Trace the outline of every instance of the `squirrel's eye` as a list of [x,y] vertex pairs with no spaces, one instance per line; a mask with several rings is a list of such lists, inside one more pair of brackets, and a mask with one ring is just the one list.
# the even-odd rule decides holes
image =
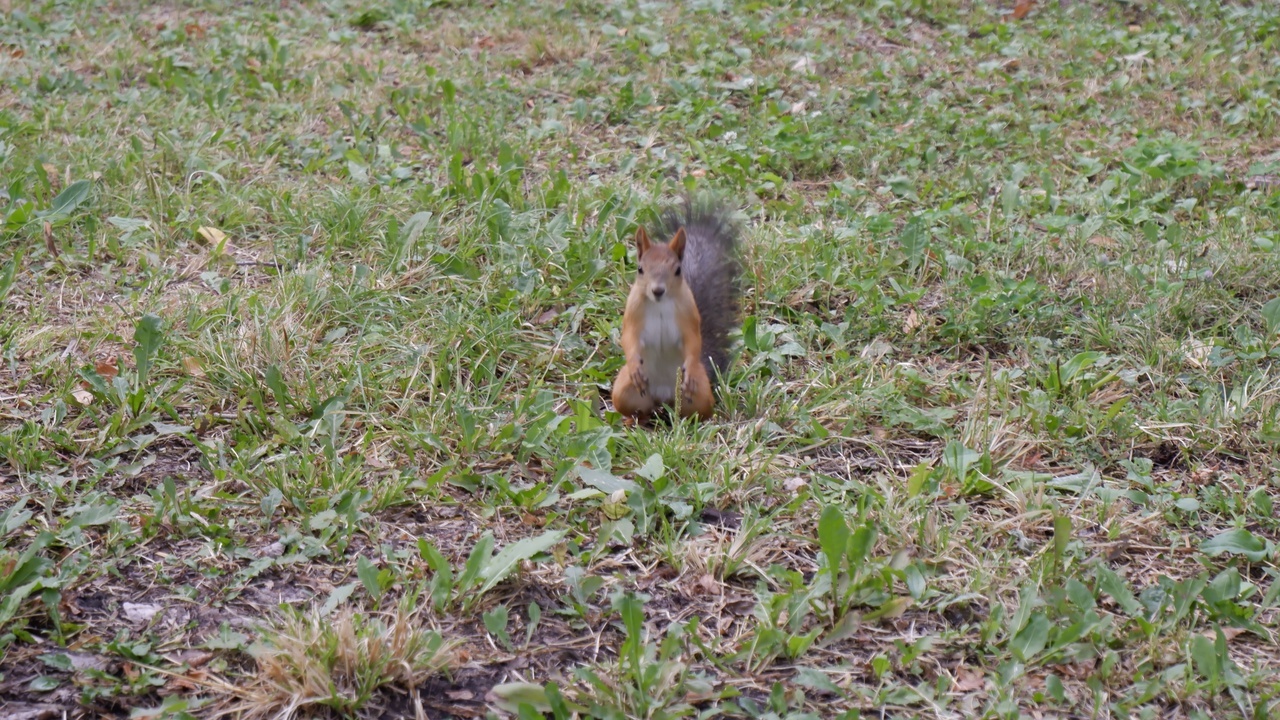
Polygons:
[[644,273],[643,267],[638,267],[637,270],[638,274],[643,275]]
[[681,267],[677,266],[674,273],[676,277],[681,276]]

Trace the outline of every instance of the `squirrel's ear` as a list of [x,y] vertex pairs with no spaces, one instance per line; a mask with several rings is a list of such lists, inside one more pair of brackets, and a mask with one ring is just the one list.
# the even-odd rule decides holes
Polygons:
[[685,229],[681,227],[672,239],[669,244],[670,249],[676,254],[678,258],[683,259],[686,241]]
[[641,259],[648,250],[651,243],[643,225],[636,230],[635,240],[638,252],[637,259]]

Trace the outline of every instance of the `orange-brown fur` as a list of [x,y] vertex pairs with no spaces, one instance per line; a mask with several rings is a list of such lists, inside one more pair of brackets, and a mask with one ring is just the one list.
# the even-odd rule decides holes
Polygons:
[[[664,353],[678,352],[683,361],[679,368],[683,376],[677,402],[681,416],[697,415],[704,420],[712,415],[714,400],[710,381],[702,361],[702,322],[694,296],[679,271],[684,253],[686,238],[683,228],[679,229],[668,244],[651,243],[645,230],[641,227],[636,234],[639,271],[629,293],[624,314],[621,340],[627,363],[613,384],[612,398],[615,408],[625,416],[646,420],[664,402],[652,392],[650,372],[661,372],[663,368],[646,367],[645,356],[662,358]],[[646,321],[673,315],[676,328],[646,328]],[[654,348],[655,340],[675,340],[679,341],[664,348]],[[666,380],[654,377],[655,385]]]

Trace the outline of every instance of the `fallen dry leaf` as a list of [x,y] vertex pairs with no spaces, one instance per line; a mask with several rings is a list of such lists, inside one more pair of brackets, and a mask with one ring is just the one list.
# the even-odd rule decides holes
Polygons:
[[972,692],[984,689],[985,685],[985,675],[981,669],[964,666],[959,666],[956,672],[956,682],[953,690],[960,692]]
[[114,357],[101,361],[95,364],[95,372],[109,383],[119,374],[117,361]]
[[903,330],[905,334],[911,334],[922,325],[921,318],[915,309],[910,309],[904,322]]
[[1205,367],[1214,347],[1213,343],[1208,343],[1194,338],[1190,338],[1184,348],[1184,356],[1189,364],[1197,368],[1203,369]]
[[860,353],[860,357],[871,360],[878,360],[893,352],[893,346],[882,340],[877,339],[863,347]]
[[1245,183],[1246,189],[1253,190],[1271,188],[1280,188],[1280,175],[1256,175],[1246,178]]
[[50,222],[46,221],[43,224],[43,232],[45,244],[48,251],[53,257],[57,258],[60,254],[59,250],[52,231],[52,227]]
[[[1223,634],[1227,641],[1229,642],[1244,632],[1245,630],[1238,628],[1222,628]],[[1199,634],[1207,639],[1211,640],[1211,641],[1216,639],[1216,633],[1212,631],[1202,631]]]
[[222,247],[226,240],[226,235],[219,229],[214,227],[202,226],[197,229],[197,235],[205,240],[209,244],[219,248]]
[[446,691],[445,695],[450,699],[456,701],[468,701],[474,699],[475,696],[473,692],[466,690],[458,690],[454,691]]
[[160,605],[148,603],[134,603],[124,602],[122,607],[125,617],[132,622],[146,622],[150,620],[163,609]]
[[784,487],[788,492],[797,493],[808,486],[808,482],[804,478],[798,477],[793,477],[785,480],[784,483]]
[[193,668],[204,665],[214,658],[214,654],[210,652],[196,649],[186,649],[165,657],[175,664],[184,664]]
[[183,358],[182,364],[187,373],[193,377],[201,378],[206,376],[197,358],[188,356]]
[[705,573],[693,583],[693,588],[698,594],[705,595],[721,595],[721,586],[710,573]]
[[1027,16],[1035,4],[1035,0],[1018,0],[1014,7],[1012,15],[1014,19],[1021,20]]
[[[166,688],[176,691],[189,691],[198,689],[207,685],[208,672],[198,669],[194,669],[184,675],[172,675],[166,684]],[[131,717],[158,717],[150,715],[138,715],[136,714]]]
[[57,190],[61,184],[61,180],[57,167],[51,163],[43,163],[42,166],[52,189]]
[[82,407],[90,405],[93,400],[93,395],[88,391],[83,389],[79,389],[72,392],[72,397],[75,402]]

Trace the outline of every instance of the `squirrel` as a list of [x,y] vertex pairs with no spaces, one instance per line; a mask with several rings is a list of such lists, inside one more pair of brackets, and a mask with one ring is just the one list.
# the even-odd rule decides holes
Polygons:
[[630,420],[647,420],[659,407],[675,405],[683,418],[695,414],[704,421],[714,414],[713,378],[726,374],[730,358],[728,332],[738,325],[740,268],[737,255],[739,223],[727,207],[708,201],[696,202],[686,196],[682,212],[673,209],[664,214],[655,234],[671,238],[665,245],[651,241],[643,225],[635,233],[638,268],[626,302],[620,338],[626,361],[611,390],[614,409]]

